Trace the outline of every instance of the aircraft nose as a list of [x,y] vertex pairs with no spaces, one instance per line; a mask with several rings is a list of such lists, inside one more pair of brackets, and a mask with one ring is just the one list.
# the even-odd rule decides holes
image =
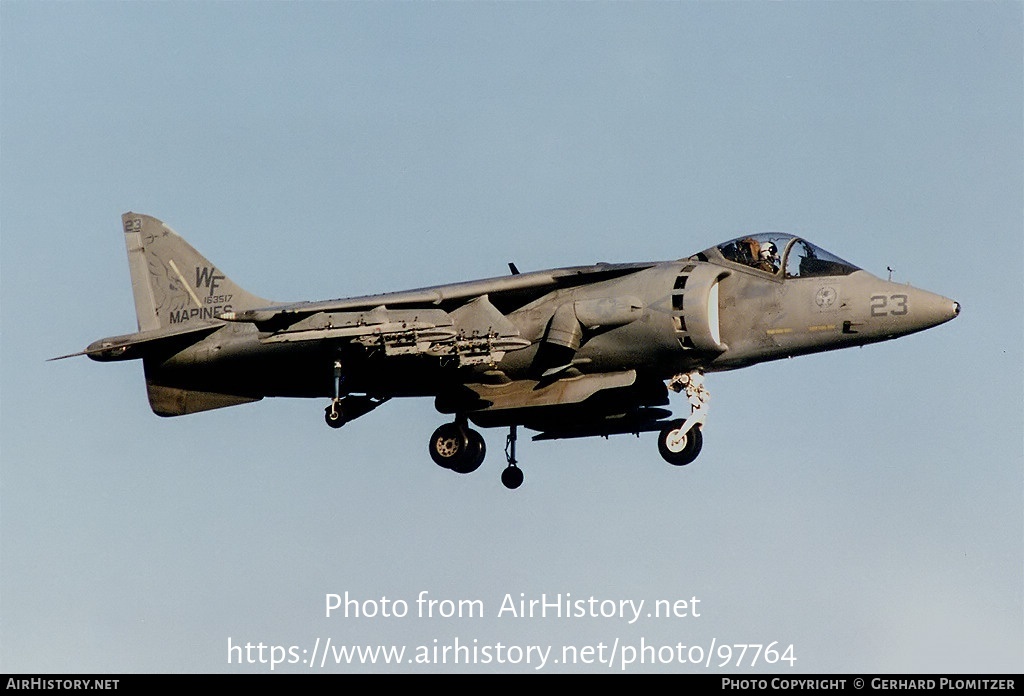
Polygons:
[[921,290],[914,289],[910,294],[912,305],[916,305],[913,313],[918,314],[918,319],[921,323],[923,328],[929,328],[950,321],[959,315],[961,307],[958,302],[937,294]]
[[890,338],[928,329],[950,321],[959,315],[961,308],[959,303],[941,295],[907,285],[902,285],[883,281],[883,285],[874,287],[870,300],[870,309],[868,322],[874,329],[860,329],[864,333],[870,332]]
[[943,317],[939,322],[940,323],[954,319],[959,315],[959,303],[954,300],[947,300],[946,298],[942,298],[945,302]]

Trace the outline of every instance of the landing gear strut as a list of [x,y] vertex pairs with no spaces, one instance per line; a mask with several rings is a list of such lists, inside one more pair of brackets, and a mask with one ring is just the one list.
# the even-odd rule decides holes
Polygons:
[[501,480],[504,486],[511,490],[516,489],[523,484],[524,476],[522,470],[518,468],[515,455],[517,436],[517,426],[513,424],[507,437],[505,450],[507,462],[507,467],[502,471]]
[[707,416],[707,404],[711,396],[704,386],[703,374],[698,371],[676,375],[668,384],[668,388],[678,392],[685,391],[691,407],[691,415],[687,418],[671,422],[660,432],[658,445],[661,456],[669,463],[678,466],[683,466],[690,463],[696,459],[702,448],[702,429]]
[[333,428],[341,428],[347,421],[340,407],[341,399],[340,393],[343,380],[342,369],[342,364],[340,360],[335,360],[333,365],[334,379],[334,394],[331,403],[325,410],[325,420],[328,425]]

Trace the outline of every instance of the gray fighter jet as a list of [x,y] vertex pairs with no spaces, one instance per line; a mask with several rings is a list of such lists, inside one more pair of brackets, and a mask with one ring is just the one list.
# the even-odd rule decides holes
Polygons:
[[[244,291],[159,219],[130,212],[122,216],[139,331],[96,341],[80,353],[100,362],[142,359],[151,410],[161,416],[176,416],[251,402],[270,396],[327,398],[326,423],[336,429],[399,396],[431,396],[438,412],[453,416],[431,435],[427,448],[436,464],[461,474],[477,470],[486,455],[483,437],[468,425],[508,428],[502,483],[516,489],[524,480],[516,459],[517,426],[536,431],[535,440],[657,432],[660,455],[672,465],[687,465],[699,455],[707,407],[704,374],[784,358],[883,341],[936,326],[959,315],[959,303],[935,294],[881,279],[803,239],[780,233],[752,233],[676,261],[590,265],[522,273],[510,262],[508,276],[384,294],[317,302],[276,303]],[[687,416],[677,419],[669,408],[669,390],[686,394]]]

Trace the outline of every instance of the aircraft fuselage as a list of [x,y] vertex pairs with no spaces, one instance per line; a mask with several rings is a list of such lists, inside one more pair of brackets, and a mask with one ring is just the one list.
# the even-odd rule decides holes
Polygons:
[[[503,481],[513,489],[523,480],[515,465],[515,429],[519,424],[538,431],[537,440],[660,430],[659,451],[671,464],[689,464],[701,449],[706,397],[702,375],[789,357],[888,340],[947,322],[959,314],[959,304],[936,294],[881,279],[800,238],[780,233],[763,233],[735,239],[680,260],[654,263],[608,264],[554,269],[506,276],[391,293],[319,302],[273,303],[241,289],[161,221],[128,212],[123,217],[139,332],[96,341],[81,353],[101,362],[142,358],[150,404],[157,415],[176,416],[278,396],[331,398],[324,418],[336,428],[397,396],[432,396],[439,412],[453,414],[456,422],[440,427],[431,439],[430,454],[442,466],[466,473],[478,467],[485,450],[481,437],[467,425],[510,427],[511,452]],[[671,421],[668,391],[685,391],[691,407],[690,418]]]

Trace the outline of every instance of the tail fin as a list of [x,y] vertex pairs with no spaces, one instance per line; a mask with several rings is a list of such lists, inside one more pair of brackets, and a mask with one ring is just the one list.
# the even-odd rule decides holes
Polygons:
[[150,331],[185,324],[197,325],[214,321],[220,313],[270,306],[274,303],[249,293],[234,283],[169,227],[159,220],[149,216],[128,212],[122,216],[139,331]]

